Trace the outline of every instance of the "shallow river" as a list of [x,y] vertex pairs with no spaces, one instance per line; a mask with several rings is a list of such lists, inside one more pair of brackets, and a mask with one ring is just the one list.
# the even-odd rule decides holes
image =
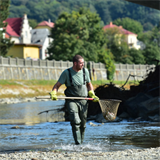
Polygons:
[[[91,151],[95,152],[100,151],[112,151],[128,149],[134,149],[143,148],[156,147],[160,146],[160,124],[152,122],[144,122],[136,123],[124,121],[120,122],[114,122],[101,124],[93,121],[88,121],[86,130],[84,143],[81,145],[74,145],[74,141],[72,136],[71,127],[69,122],[56,122],[60,120],[60,114],[57,114],[56,109],[61,108],[64,102],[65,101],[53,101],[21,103],[13,104],[6,104],[0,105],[0,152],[4,151],[29,150],[59,150],[72,152],[73,151],[81,152],[82,151]],[[43,113],[38,115],[40,112],[53,109],[52,111]],[[95,126],[90,125],[92,122]]]

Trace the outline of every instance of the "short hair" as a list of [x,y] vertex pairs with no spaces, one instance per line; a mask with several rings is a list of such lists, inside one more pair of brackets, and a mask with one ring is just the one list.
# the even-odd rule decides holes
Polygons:
[[80,55],[75,55],[73,58],[73,63],[76,62],[80,61],[79,60],[79,59],[83,59],[84,58]]

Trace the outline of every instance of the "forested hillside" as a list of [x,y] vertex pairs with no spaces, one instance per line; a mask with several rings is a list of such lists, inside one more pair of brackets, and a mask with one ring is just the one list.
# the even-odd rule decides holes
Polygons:
[[143,6],[122,0],[31,0],[11,0],[10,11],[9,17],[22,17],[25,12],[27,14],[29,19],[33,19],[39,22],[46,20],[51,19],[52,22],[55,22],[60,14],[65,11],[66,12],[70,13],[73,11],[78,11],[80,7],[85,7],[89,8],[91,12],[97,12],[101,18],[103,22],[103,26],[107,24],[111,21],[113,21],[119,18],[123,18],[128,17],[135,20],[140,22],[143,26],[144,30],[150,30],[159,23],[160,19],[160,11]]

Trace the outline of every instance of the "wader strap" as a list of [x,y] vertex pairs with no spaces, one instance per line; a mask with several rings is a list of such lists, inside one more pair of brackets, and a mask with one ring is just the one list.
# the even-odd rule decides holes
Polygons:
[[71,84],[72,87],[73,85],[71,74],[70,69],[68,69],[70,82]]
[[83,74],[84,86],[85,84],[85,69],[83,67]]
[[[68,69],[70,82],[72,87],[73,86],[74,86],[72,81],[72,77],[71,74],[70,69]],[[83,75],[84,85],[85,83],[85,69],[83,67]]]

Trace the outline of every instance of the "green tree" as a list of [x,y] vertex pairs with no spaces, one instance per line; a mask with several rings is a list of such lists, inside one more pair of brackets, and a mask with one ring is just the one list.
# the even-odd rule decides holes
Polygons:
[[51,36],[54,40],[52,44],[49,49],[50,57],[50,59],[63,60],[72,60],[72,57],[76,54],[80,54],[86,59],[84,60],[98,61],[98,54],[101,50],[104,44],[105,44],[105,40],[103,35],[103,31],[101,27],[100,26],[100,19],[98,15],[87,10],[83,8],[77,12],[73,11],[71,14],[67,13],[62,13],[59,17],[55,24],[55,26],[52,30]]
[[159,33],[160,29],[159,25],[156,27],[155,27],[150,31],[142,33],[138,35],[138,38],[141,42],[142,40],[144,44],[145,42],[145,45],[153,44],[154,45],[158,45],[160,48],[160,31]]
[[100,16],[104,23],[105,24],[109,23],[111,20],[111,18],[109,10],[107,6],[107,1],[101,1],[96,4],[98,5],[95,5],[95,7],[97,11],[97,12]]
[[54,22],[55,22],[60,14],[65,11],[66,12],[71,13],[71,11],[78,11],[80,7],[85,7],[89,8],[92,12],[97,12],[100,16],[105,25],[106,24],[117,19],[118,18],[123,18],[128,17],[132,19],[136,20],[141,23],[144,27],[145,31],[149,29],[153,26],[156,26],[159,21],[160,17],[160,11],[147,7],[136,4],[122,0],[105,0],[107,1],[101,0],[32,0],[34,1],[28,0],[11,0],[10,10],[10,14],[9,17],[22,17],[23,14],[26,13],[30,19],[36,19],[38,23],[39,22],[46,20],[49,18]]
[[109,28],[105,29],[105,34],[107,41],[107,48],[110,49],[111,53],[113,54],[114,60],[117,63],[129,64],[133,63],[132,61],[132,57],[130,56],[128,51],[129,49],[126,41],[125,40],[126,37],[124,33],[123,35],[121,31],[118,27],[113,27],[115,28]]
[[140,33],[137,38],[139,38],[137,39],[141,41],[146,45],[151,43],[152,34],[152,31],[148,31],[146,32]]
[[113,24],[120,26],[123,26],[123,28],[137,34],[141,33],[143,31],[143,27],[140,22],[137,21],[127,17],[125,18],[119,18],[114,21],[113,20]]
[[37,21],[33,19],[29,19],[29,24],[33,29],[38,25]]
[[[49,54],[49,58],[47,59],[64,60],[64,61],[68,60],[72,61],[73,56],[77,54],[79,54],[83,56],[86,61],[91,61],[98,62],[102,61],[101,55],[104,51],[104,47],[106,40],[101,25],[100,26],[101,20],[97,13],[93,13],[86,9],[82,8],[77,12],[73,11],[71,14],[67,13],[62,13],[59,17],[55,23],[55,27],[53,28],[51,32],[51,36],[54,40],[48,49]],[[105,61],[107,66],[114,65]]]
[[107,49],[103,49],[101,53],[99,55],[99,61],[105,64],[107,69],[107,76],[108,80],[113,80],[114,77],[115,67],[113,59],[113,56],[111,52],[109,52],[111,51]]
[[129,54],[132,58],[132,62],[135,64],[145,64],[145,58],[142,52],[144,51],[140,50],[139,50],[132,48],[133,49],[129,49]]
[[157,62],[155,61],[160,60],[160,38],[159,25],[156,27],[155,27],[150,31],[143,33],[141,33],[138,37],[139,40],[143,41],[146,46],[147,47],[143,50],[143,54],[145,58],[145,63],[148,64],[157,64]]
[[160,22],[159,20],[157,27],[158,30],[160,30]]
[[28,0],[17,0],[19,1],[15,0],[12,0],[12,4],[14,4],[16,6],[25,5],[26,4]]
[[158,46],[156,45],[150,44],[146,46],[145,50],[143,50],[143,54],[145,58],[145,64],[153,64],[157,65],[157,60],[160,61],[160,50]]
[[14,42],[11,42],[10,39],[5,38],[5,28],[7,25],[8,24],[4,22],[7,18],[9,13],[8,9],[10,2],[10,0],[0,0],[0,56],[5,56],[8,52],[9,49],[11,49],[9,48],[13,46]]
[[146,22],[148,23],[143,24],[144,31],[148,31],[153,29],[154,27],[150,22]]
[[9,14],[10,12],[10,17],[15,17],[13,18],[17,17],[21,17],[25,14],[29,15],[30,14],[30,10],[23,5],[19,5],[21,6],[16,7],[18,6],[14,6],[10,7],[9,12],[10,10]]

